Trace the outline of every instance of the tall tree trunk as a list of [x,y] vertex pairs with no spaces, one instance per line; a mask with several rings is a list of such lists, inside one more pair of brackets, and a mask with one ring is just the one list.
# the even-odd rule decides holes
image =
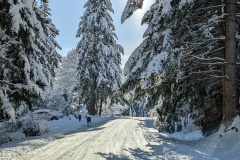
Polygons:
[[99,99],[101,102],[99,94],[97,94],[96,107],[96,114],[99,114],[98,109],[99,111],[100,104]]
[[[218,24],[218,32],[219,36],[225,36],[225,32],[224,29],[225,27],[223,21],[225,19],[221,19],[221,20]],[[220,58],[226,59],[225,58],[225,41],[223,40],[221,40],[219,46],[217,47],[222,48],[220,51]],[[218,16],[222,16],[223,14],[223,5],[222,7],[223,3],[222,0],[216,0],[218,6],[217,8]],[[223,78],[221,79],[222,85],[222,89],[223,91],[221,92],[226,93],[225,79]],[[225,70],[225,66],[223,65],[221,65],[222,76],[225,76],[226,75]],[[222,105],[223,113],[226,107],[225,98],[223,98]]]
[[79,93],[79,98],[78,103],[80,107],[81,102],[80,97],[80,91]]
[[3,105],[3,104],[0,100],[0,120],[4,120],[5,119],[2,107]]
[[235,37],[236,23],[236,0],[226,0],[226,33],[225,54],[225,59],[227,63],[225,65],[225,73],[227,77],[228,78],[224,78],[225,82],[225,91],[223,94],[224,109],[224,123],[225,127],[229,127],[231,125],[231,121],[233,120],[237,106],[237,102],[236,81],[236,41]]
[[97,76],[93,75],[93,81],[91,93],[91,97],[90,108],[90,113],[91,115],[95,115],[96,113],[95,107],[96,103],[96,77]]
[[101,116],[102,110],[102,108],[103,98],[100,98],[100,105],[99,112],[99,116]]

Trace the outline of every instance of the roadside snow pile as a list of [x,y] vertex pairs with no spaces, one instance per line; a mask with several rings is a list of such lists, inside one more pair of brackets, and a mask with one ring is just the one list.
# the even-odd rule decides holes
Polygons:
[[163,134],[162,135],[167,138],[170,138],[183,141],[196,141],[202,139],[203,137],[201,130],[198,130],[194,131],[190,133],[184,134],[186,133],[180,132],[176,132],[172,134],[169,135]]
[[24,134],[21,132],[13,132],[15,133],[10,133],[9,136],[11,140],[12,141],[16,141],[21,140],[25,138],[26,138],[25,134]]
[[158,133],[158,131],[151,125],[151,121],[147,121],[147,124],[143,124],[143,126],[149,126],[146,129],[145,136],[148,140],[150,145],[153,149],[156,155],[159,155],[159,159],[169,159],[180,160],[184,159],[199,160],[239,160],[240,154],[239,156],[240,144],[240,118],[238,115],[232,123],[232,125],[225,131],[223,126],[216,132],[206,137],[203,137],[201,132],[198,130],[187,133],[181,132],[177,132],[173,134],[162,133]]
[[238,116],[237,116],[232,123],[232,124],[225,132],[224,127],[225,126],[221,126],[218,132],[215,133],[206,138],[204,142],[209,143],[211,147],[211,148],[215,148],[215,152],[222,156],[220,156],[217,158],[224,159],[239,159],[240,155],[239,156],[240,144],[240,132],[239,134],[240,126],[240,117]]
[[[87,123],[85,118],[80,122],[72,115],[68,116],[70,117],[65,117],[61,119],[54,121],[44,121],[49,125],[50,129],[48,133],[45,133],[39,136],[31,137],[26,137],[26,139],[24,134],[20,132],[16,132],[9,134],[4,134],[2,138],[4,141],[8,136],[9,140],[0,145],[0,159],[9,159],[9,157],[17,157],[21,155],[25,154],[48,144],[56,139],[61,139],[67,136],[71,133],[81,132],[81,130],[85,131],[84,126],[87,130],[86,123]],[[92,116],[92,128],[97,123],[109,120],[110,119],[112,119],[108,117]],[[5,124],[0,123],[1,127]],[[2,131],[2,127],[1,129],[0,127],[0,132]],[[0,141],[1,139],[1,132],[0,134]]]
[[[40,135],[45,136],[51,137],[54,139],[58,139],[62,138],[67,134],[75,131],[83,127],[86,127],[87,121],[86,123],[86,118],[83,118],[81,122],[80,122],[76,119],[74,115],[70,114],[69,116],[66,116],[61,119],[55,121],[37,120],[36,120],[31,117],[26,118],[26,117],[19,122],[18,125],[11,125],[6,122],[0,122],[0,144],[9,142],[10,141],[18,141],[30,136],[37,136],[36,139],[39,138]],[[109,119],[109,117],[92,116],[92,125],[99,122]]]
[[48,121],[42,120],[38,121],[30,117],[28,118],[30,119],[23,119],[15,121],[18,123],[13,123],[5,122],[1,123],[0,128],[0,144],[9,142],[10,141],[14,141],[23,139],[30,136],[38,136],[44,133],[45,133],[49,132],[50,128],[48,123],[46,122]]
[[205,159],[218,159],[225,160],[229,159],[234,160],[238,160],[240,156],[239,157],[240,143],[240,117],[238,116],[237,116],[232,123],[232,124],[226,131],[224,126],[222,125],[218,131],[204,138],[203,137],[200,131],[195,131],[191,133],[184,134],[180,132],[172,134],[160,134],[163,136],[167,138],[181,140],[179,141],[184,141],[193,142],[188,145],[194,147],[196,151],[202,154],[205,154],[207,158]]
[[10,141],[20,140],[26,138],[26,136],[21,132],[14,129],[15,128],[10,122],[10,126],[8,126],[8,123],[2,122],[0,122],[0,144],[9,142]]
[[239,135],[240,129],[240,117],[238,116],[237,116],[232,123],[232,124],[225,132],[224,128],[226,128],[222,125],[218,131],[209,136],[204,138],[203,134],[202,134],[201,130],[196,130],[188,133],[182,132],[176,132],[172,134],[164,133],[160,133],[160,135],[166,138],[174,139],[182,141],[198,141],[202,139],[207,139],[211,141],[213,140],[214,142],[218,141],[222,141],[224,139],[228,137],[228,139],[232,139],[233,136],[240,138],[240,133]]
[[[63,117],[62,119],[55,121],[48,121],[49,126],[50,124],[51,131],[49,131],[53,134],[57,134],[59,133],[63,134],[66,134],[70,132],[74,131],[80,128],[85,127],[87,126],[87,122],[85,117],[85,113],[84,115],[83,113],[81,122],[80,123],[78,119],[76,119],[74,115],[70,115],[67,117]],[[109,119],[109,117],[91,116],[90,116],[92,119],[92,125],[94,125],[96,123],[103,121],[107,119]]]

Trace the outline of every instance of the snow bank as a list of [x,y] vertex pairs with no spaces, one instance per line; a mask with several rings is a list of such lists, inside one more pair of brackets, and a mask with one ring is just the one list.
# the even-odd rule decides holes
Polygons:
[[[228,140],[233,138],[231,137],[236,137],[240,138],[240,134],[237,132],[240,132],[240,117],[238,116],[237,116],[232,123],[232,124],[225,132],[225,127],[223,126],[221,126],[219,130],[211,135],[205,138],[204,137],[202,134],[201,130],[196,130],[192,132],[188,133],[180,132],[176,132],[172,134],[164,133],[160,133],[160,135],[166,138],[174,139],[182,141],[198,141],[202,139],[204,140],[202,141],[208,140],[209,142],[213,142],[212,144],[216,143],[215,144],[215,148],[216,147],[218,143],[226,143],[225,146],[229,146],[229,145],[234,143]],[[240,145],[240,142],[239,143]]]
[[[74,115],[70,115],[67,117],[65,117],[61,119],[52,121],[40,120],[42,121],[31,120],[27,119],[27,121],[33,122],[38,124],[36,129],[38,129],[40,134],[39,133],[40,136],[33,137],[29,137],[29,138],[34,139],[38,139],[45,136],[50,137],[52,137],[52,139],[59,139],[60,137],[64,137],[64,135],[75,131],[83,127],[87,126],[86,118],[84,116],[81,121],[80,123],[78,119],[76,119]],[[11,133],[7,133],[6,127],[4,123],[0,121],[0,144],[10,142],[8,143],[13,143],[8,141],[17,141],[22,140],[26,138],[25,134],[19,131]],[[109,117],[91,116],[92,120],[93,127],[95,123],[98,123],[112,118]]]
[[12,142],[13,141],[22,140],[22,139],[26,138],[25,134],[24,134],[21,132],[13,132],[15,133],[10,133],[9,136]]
[[[71,115],[69,116],[64,118],[56,121],[48,121],[48,122],[50,126],[50,132],[53,134],[60,134],[58,133],[64,134],[69,132],[74,131],[80,128],[85,127],[87,126],[86,118],[82,116],[82,119],[80,123],[79,120],[74,117],[76,116]],[[109,119],[109,117],[91,116],[90,116],[92,119],[92,125],[94,125],[96,123]]]
[[[18,157],[19,155],[23,155],[29,152],[31,152],[38,148],[42,147],[48,144],[54,140],[55,139],[59,139],[63,138],[69,134],[70,133],[76,132],[80,132],[80,128],[86,127],[87,130],[87,125],[86,118],[83,118],[81,122],[80,122],[72,115],[68,116],[70,117],[65,117],[61,119],[53,121],[45,121],[50,127],[50,131],[39,136],[30,137],[26,137],[23,133],[18,132],[10,133],[11,134],[4,133],[0,134],[0,143],[4,143],[0,145],[0,159],[12,159],[12,157]],[[107,117],[91,116],[92,118],[92,128],[97,123],[111,119],[113,118]],[[4,123],[0,123],[0,132],[1,132],[4,126]]]
[[149,140],[149,144],[155,152],[156,155],[159,155],[159,159],[169,159],[180,160],[184,159],[199,160],[239,160],[240,140],[240,136],[239,132],[240,126],[240,118],[239,116],[234,119],[231,127],[228,128],[227,131],[224,131],[225,126],[221,126],[219,130],[213,134],[203,138],[202,134],[199,129],[189,133],[178,132],[173,134],[168,134],[158,133],[156,129],[152,126],[151,121],[148,121],[147,124],[144,124],[146,130],[145,132],[145,137]]
[[203,138],[203,136],[201,130],[196,130],[198,131],[194,131],[190,133],[176,132],[172,134],[159,133],[163,136],[167,138],[170,138],[183,141],[197,141]]

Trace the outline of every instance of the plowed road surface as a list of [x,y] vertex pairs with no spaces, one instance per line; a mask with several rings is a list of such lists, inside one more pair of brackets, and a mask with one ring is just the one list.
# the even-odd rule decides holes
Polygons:
[[[85,127],[76,132],[72,134],[67,135],[61,139],[57,139],[50,143],[46,145],[24,155],[17,158],[19,160],[70,160],[87,160],[118,159],[139,159],[140,155],[144,153],[147,153],[151,155],[151,148],[147,147],[148,143],[144,137],[143,132],[142,125],[144,118],[129,118],[120,118],[92,125],[92,127]],[[156,158],[150,157],[148,159],[154,159]]]

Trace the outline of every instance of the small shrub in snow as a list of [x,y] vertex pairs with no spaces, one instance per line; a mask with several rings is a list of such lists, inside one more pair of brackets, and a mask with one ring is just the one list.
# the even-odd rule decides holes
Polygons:
[[182,128],[182,132],[185,133],[191,133],[200,129],[200,127],[199,127],[194,124],[194,120],[190,118],[185,119],[187,118],[181,118],[181,123],[183,127]]
[[50,126],[48,125],[49,124],[43,121],[37,121],[33,119],[28,119],[30,120],[25,120],[25,122],[23,124],[23,132],[27,137],[30,136],[38,136],[49,131],[50,130]]
[[8,123],[7,127],[7,131],[13,133],[11,132],[15,132],[19,130],[22,126],[22,122],[21,121],[18,121],[14,122]]
[[0,144],[10,142],[8,141],[12,141],[11,140],[10,136],[6,133],[0,133]]
[[65,137],[65,135],[61,134],[56,134],[55,136],[54,134],[54,139],[60,139]]
[[165,124],[157,120],[155,120],[153,125],[158,129],[158,132],[163,132],[165,128]]

